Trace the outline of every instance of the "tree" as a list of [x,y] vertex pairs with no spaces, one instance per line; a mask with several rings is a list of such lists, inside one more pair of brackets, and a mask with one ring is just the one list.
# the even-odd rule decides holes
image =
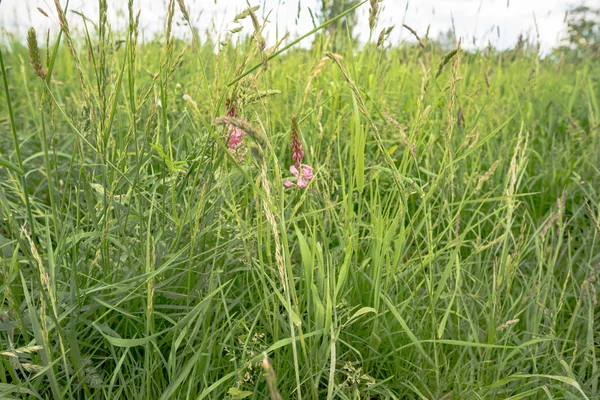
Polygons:
[[[357,23],[357,17],[356,13],[352,12],[336,22],[336,23],[328,25],[328,32],[333,37],[334,49],[339,48],[344,41],[343,38],[349,32],[351,38],[354,39],[353,32]],[[358,4],[361,0],[321,0],[321,18],[323,22],[332,19],[345,11]]]
[[567,18],[567,29],[568,35],[566,39],[570,47],[576,50],[579,55],[589,54],[600,55],[600,8],[594,8],[583,5],[579,5],[568,11]]

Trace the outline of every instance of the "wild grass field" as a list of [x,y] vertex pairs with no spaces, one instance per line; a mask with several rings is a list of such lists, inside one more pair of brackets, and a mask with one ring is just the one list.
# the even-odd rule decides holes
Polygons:
[[247,12],[256,29],[208,42],[193,29],[190,41],[172,38],[173,23],[191,21],[181,0],[169,2],[164,35],[142,43],[131,5],[128,30],[112,32],[103,12],[86,20],[87,35],[76,35],[68,25],[79,16],[57,7],[62,33],[47,43],[44,32],[30,33],[28,45],[7,34],[1,49],[0,120],[0,398],[15,399],[599,399],[600,315],[597,278],[600,273],[600,66],[595,60],[540,57],[534,45],[523,43],[510,51],[443,51],[423,38],[423,45],[378,43],[378,29],[367,46],[339,45],[323,30],[310,33],[311,48],[265,42],[260,14]]

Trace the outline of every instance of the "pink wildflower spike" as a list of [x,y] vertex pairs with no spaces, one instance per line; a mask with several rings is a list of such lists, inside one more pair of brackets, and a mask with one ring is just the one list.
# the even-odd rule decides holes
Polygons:
[[[227,144],[229,152],[239,161],[243,161],[246,150],[243,143],[243,138],[248,135],[243,129],[236,127],[231,124],[226,124],[226,131],[228,136],[228,140]],[[235,112],[231,110],[230,115],[231,115]],[[246,121],[243,118],[242,121]]]
[[225,105],[229,116],[232,117],[237,117],[236,107],[234,103],[232,102],[230,98],[227,98]]
[[296,167],[299,167],[305,154],[303,150],[301,139],[299,133],[298,127],[297,118],[294,113],[292,116],[291,130],[290,134],[291,138],[290,144],[292,152],[292,158]]
[[[243,161],[246,150],[243,143],[243,138],[248,135],[244,130],[235,126],[231,124],[226,124],[226,136],[228,150],[239,162]],[[225,103],[226,108],[228,116],[236,118],[238,117],[237,110],[234,102],[231,101],[231,99],[227,99]],[[243,118],[240,120],[245,121]]]
[[305,188],[313,177],[313,167],[302,163],[302,160],[305,154],[302,147],[302,144],[298,128],[297,118],[295,114],[293,114],[291,124],[291,142],[290,144],[292,152],[292,158],[295,163],[289,167],[290,171],[296,180],[296,184],[288,180],[283,185],[286,187],[298,186],[300,188]]
[[248,134],[241,129],[235,127],[229,124],[227,127],[228,132],[230,132],[230,137],[227,145],[229,151],[237,160],[241,162],[244,158],[245,150],[242,138]]

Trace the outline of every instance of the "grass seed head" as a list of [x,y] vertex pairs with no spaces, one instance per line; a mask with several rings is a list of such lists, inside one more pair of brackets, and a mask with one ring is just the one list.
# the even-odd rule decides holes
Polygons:
[[46,73],[43,69],[43,66],[37,41],[37,35],[35,30],[33,27],[28,30],[27,41],[28,47],[30,60],[31,64],[36,75],[42,79],[46,79]]
[[[424,44],[415,30],[409,26],[405,24],[403,24],[403,27],[407,29],[416,39],[418,41],[419,45],[421,48],[425,48],[425,46]],[[390,29],[389,27],[388,29]]]
[[255,7],[250,7],[246,9],[239,14],[235,16],[234,21],[236,23],[248,17],[248,15],[249,17],[251,12],[257,12],[255,11],[259,10],[260,6],[253,6]]
[[190,23],[190,18],[189,13],[185,5],[184,0],[177,0],[180,10],[185,20],[189,23]]
[[379,10],[379,1],[381,0],[370,0],[370,4],[369,25],[371,32],[375,27]]
[[282,397],[277,388],[277,379],[276,374],[270,361],[266,353],[265,352],[262,362],[261,366],[265,372],[265,377],[269,391],[270,397],[271,400],[282,400]]
[[492,165],[486,172],[486,173],[479,178],[477,185],[475,189],[474,193],[478,193],[482,188],[484,183],[489,180],[497,168],[500,160],[496,160]]

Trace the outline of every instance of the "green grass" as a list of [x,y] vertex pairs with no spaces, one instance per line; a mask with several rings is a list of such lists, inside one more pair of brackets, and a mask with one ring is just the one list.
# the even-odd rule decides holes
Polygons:
[[[168,24],[163,37],[140,44],[133,13],[127,31],[113,32],[102,18],[80,39],[65,31],[47,50],[46,80],[34,75],[26,48],[16,40],[1,48],[4,67],[0,104],[0,398],[84,399],[268,398],[267,371],[278,376],[271,398],[302,399],[569,399],[598,399],[600,328],[596,277],[600,272],[600,66],[593,60],[552,62],[526,50],[443,53],[432,44],[417,46],[346,48],[328,56],[332,41],[318,31],[310,51],[294,47],[268,60],[256,37],[224,42],[214,54],[211,42],[172,40]],[[214,120],[226,114],[226,98],[234,98],[239,113],[256,131],[244,139],[248,150],[241,164],[228,153],[225,129]],[[292,113],[298,115],[306,162],[316,169],[306,189],[283,188],[292,159],[289,144]],[[169,16],[180,13],[173,2]],[[266,353],[272,367],[261,363]]]

